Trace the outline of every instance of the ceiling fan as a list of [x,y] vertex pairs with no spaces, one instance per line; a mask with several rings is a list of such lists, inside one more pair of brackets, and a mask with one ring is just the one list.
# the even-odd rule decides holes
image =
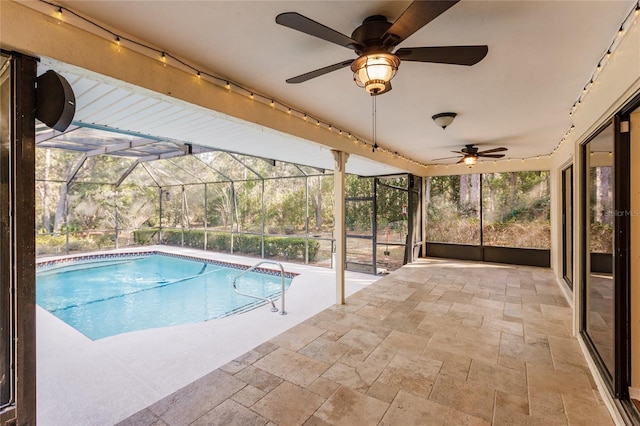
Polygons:
[[287,83],[301,83],[350,65],[357,85],[363,88],[373,96],[391,91],[390,80],[395,76],[401,61],[408,61],[472,66],[482,60],[488,52],[488,46],[483,45],[401,48],[392,53],[397,46],[414,33],[457,3],[460,0],[434,1],[422,1],[416,0],[409,5],[394,23],[390,23],[385,16],[375,15],[367,17],[359,27],[355,29],[350,37],[336,31],[296,12],[288,12],[280,14],[276,17],[276,23],[324,40],[334,43],[352,50],[358,55],[357,59],[345,60],[286,80]]
[[[463,163],[470,167],[476,164],[479,157],[492,158],[501,158],[505,156],[505,154],[496,154],[494,153],[507,151],[507,148],[503,147],[495,148],[483,151],[478,151],[478,148],[472,144],[468,144],[459,151],[451,151],[454,153],[462,155],[462,158],[455,164]],[[458,157],[447,157],[435,159],[434,161],[448,159]]]

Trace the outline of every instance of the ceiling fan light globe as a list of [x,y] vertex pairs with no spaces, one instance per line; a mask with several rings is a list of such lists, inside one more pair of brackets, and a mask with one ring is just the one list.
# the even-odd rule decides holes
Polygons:
[[463,159],[464,164],[468,167],[471,167],[475,165],[477,162],[477,157],[473,156],[468,156]]
[[361,56],[352,63],[351,68],[354,73],[354,80],[359,87],[364,87],[367,92],[372,93],[376,93],[384,91],[386,85],[396,74],[400,61],[397,57],[391,54],[383,53],[375,54]]

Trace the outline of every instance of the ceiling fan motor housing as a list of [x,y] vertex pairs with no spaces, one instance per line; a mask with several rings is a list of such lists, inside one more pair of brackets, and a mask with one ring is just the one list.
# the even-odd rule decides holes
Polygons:
[[466,145],[465,148],[462,149],[462,153],[463,152],[470,155],[477,155],[478,151],[478,148],[473,146],[471,143],[470,145]]
[[353,31],[351,38],[361,43],[362,48],[358,47],[354,51],[359,55],[365,55],[374,53],[389,52],[393,51],[394,45],[384,46],[381,38],[392,25],[384,15],[374,15],[365,19],[361,25]]

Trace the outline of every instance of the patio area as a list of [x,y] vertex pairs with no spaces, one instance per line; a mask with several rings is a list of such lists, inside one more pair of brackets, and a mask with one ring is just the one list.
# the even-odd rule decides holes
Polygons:
[[442,425],[500,425],[613,424],[590,373],[577,341],[572,335],[572,312],[550,269],[444,260],[422,259],[394,272],[349,297],[346,305],[330,307],[123,421],[119,425],[359,425],[437,424]]

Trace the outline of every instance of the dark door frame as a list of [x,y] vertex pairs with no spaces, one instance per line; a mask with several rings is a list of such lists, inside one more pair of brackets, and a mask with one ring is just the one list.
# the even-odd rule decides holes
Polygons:
[[[574,222],[573,218],[574,208],[574,190],[573,177],[574,179],[573,163],[561,170],[562,176],[562,235],[562,270],[563,278],[571,290],[573,290],[573,269],[574,249],[573,245],[574,231]],[[567,219],[568,215],[571,215],[570,236],[570,240],[567,242]],[[567,259],[567,245],[571,243],[571,258]],[[572,274],[572,278],[568,278],[568,262],[571,262]],[[567,201],[570,201],[571,211],[567,212]],[[569,194],[567,194],[567,184],[569,184]],[[571,175],[568,181],[567,172]]]
[[[10,325],[9,342],[14,357],[11,374],[14,385],[12,402],[0,411],[0,424],[36,424],[36,335],[35,312],[35,112],[36,99],[35,86],[38,60],[18,53],[2,51],[11,58],[10,140],[2,140],[2,161],[9,160],[0,177],[1,184],[8,190],[2,200],[1,219],[2,234],[0,240],[3,271],[0,281],[0,291],[10,293],[13,312]],[[3,335],[3,340],[9,336]]]

